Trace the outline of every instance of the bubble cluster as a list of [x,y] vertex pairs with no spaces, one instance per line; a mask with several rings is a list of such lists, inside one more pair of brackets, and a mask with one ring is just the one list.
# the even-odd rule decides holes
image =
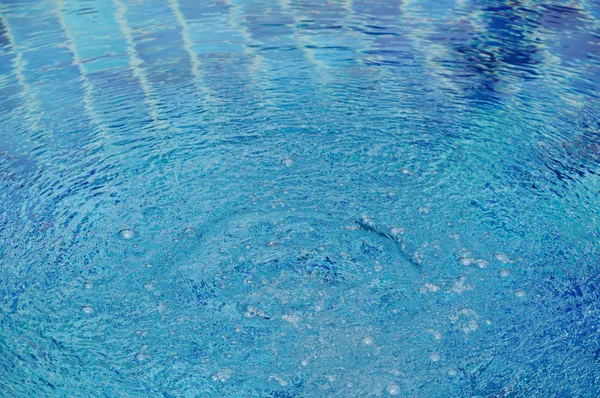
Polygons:
[[252,306],[248,306],[246,311],[243,315],[248,318],[256,317],[266,319],[270,319],[270,317],[266,315],[264,311],[256,308],[257,307]]
[[215,382],[219,382],[224,383],[228,381],[234,373],[233,370],[229,369],[225,368],[227,369],[222,369],[216,372],[211,375],[211,380]]
[[432,283],[425,283],[424,286],[427,292],[428,291],[433,293],[437,293],[440,289],[441,288],[437,285]]

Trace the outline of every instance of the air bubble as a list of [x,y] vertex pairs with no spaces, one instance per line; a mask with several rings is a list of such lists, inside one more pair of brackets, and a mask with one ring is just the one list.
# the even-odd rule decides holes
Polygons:
[[459,259],[459,263],[464,266],[468,266],[472,264],[473,260],[472,258],[468,257],[462,257]]
[[424,285],[426,289],[433,293],[437,293],[440,289],[441,288],[437,285],[430,283],[425,283],[425,285]]
[[489,264],[488,261],[482,259],[478,259],[474,261],[480,269],[485,269],[488,265]]
[[368,346],[373,345],[374,341],[373,337],[369,336],[367,336],[362,339],[362,344]]
[[223,383],[227,381],[233,375],[233,371],[229,369],[222,369],[211,375],[211,380],[215,382],[219,381]]
[[395,395],[399,395],[400,393],[400,389],[398,385],[393,384],[386,387],[386,392],[390,395],[394,396]]
[[285,158],[280,162],[287,167],[288,167],[292,166],[294,162],[293,159],[289,158]]
[[184,232],[183,236],[187,238],[193,238],[196,234],[194,228],[188,226],[184,228]]
[[511,262],[510,258],[504,253],[499,252],[501,253],[496,253],[494,256],[496,259],[497,260],[503,263],[507,263]]
[[522,298],[527,296],[527,292],[521,289],[519,289],[515,291],[514,294],[516,297]]
[[84,283],[84,287],[87,289],[92,289],[93,287],[93,283],[91,281],[87,281]]
[[504,278],[509,276],[510,275],[510,271],[506,269],[503,269],[498,272],[499,276]]
[[391,228],[390,232],[392,236],[396,237],[405,233],[405,232],[404,228],[398,227],[394,227],[392,228]]
[[438,331],[431,329],[429,329],[428,332],[431,333],[436,340],[441,340],[442,338],[442,333]]
[[369,216],[365,215],[362,215],[361,217],[361,221],[365,224],[370,226],[374,226],[375,224],[374,220],[372,220]]
[[440,357],[438,353],[433,353],[429,355],[429,359],[433,362],[438,362],[440,359]]
[[138,352],[140,353],[137,353],[135,359],[140,362],[145,360],[149,358],[148,354],[142,352]]
[[275,247],[279,245],[279,242],[277,241],[271,241],[267,243],[267,247]]
[[86,314],[92,314],[94,312],[94,308],[90,305],[85,305],[81,307],[81,310]]
[[283,315],[281,318],[287,322],[291,324],[296,327],[298,327],[301,320],[301,319],[302,318],[297,315]]
[[269,378],[269,380],[274,380],[278,382],[280,386],[285,387],[289,385],[289,382],[287,381],[282,377],[278,375],[270,375]]
[[131,229],[122,229],[119,233],[122,239],[126,240],[130,240],[134,238],[135,236],[135,231]]

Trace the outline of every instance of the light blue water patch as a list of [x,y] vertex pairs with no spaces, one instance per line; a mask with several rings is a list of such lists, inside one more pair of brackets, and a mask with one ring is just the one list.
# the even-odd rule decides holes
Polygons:
[[600,118],[598,113],[600,12],[595,2],[417,1],[240,1],[35,0],[0,4],[0,396],[266,397],[597,397],[600,393],[600,359],[598,287]]

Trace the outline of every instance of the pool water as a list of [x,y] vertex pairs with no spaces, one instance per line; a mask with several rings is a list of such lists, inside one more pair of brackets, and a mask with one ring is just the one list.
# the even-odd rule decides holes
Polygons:
[[206,0],[1,0],[0,17],[0,397],[600,397],[600,90],[600,4],[593,0]]

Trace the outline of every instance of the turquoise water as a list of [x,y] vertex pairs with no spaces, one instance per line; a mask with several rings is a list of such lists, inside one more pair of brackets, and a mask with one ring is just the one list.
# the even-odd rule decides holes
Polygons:
[[4,397],[600,397],[600,227],[598,217],[600,182],[600,6],[596,1],[453,0],[279,0],[52,0],[0,1],[0,395]]

